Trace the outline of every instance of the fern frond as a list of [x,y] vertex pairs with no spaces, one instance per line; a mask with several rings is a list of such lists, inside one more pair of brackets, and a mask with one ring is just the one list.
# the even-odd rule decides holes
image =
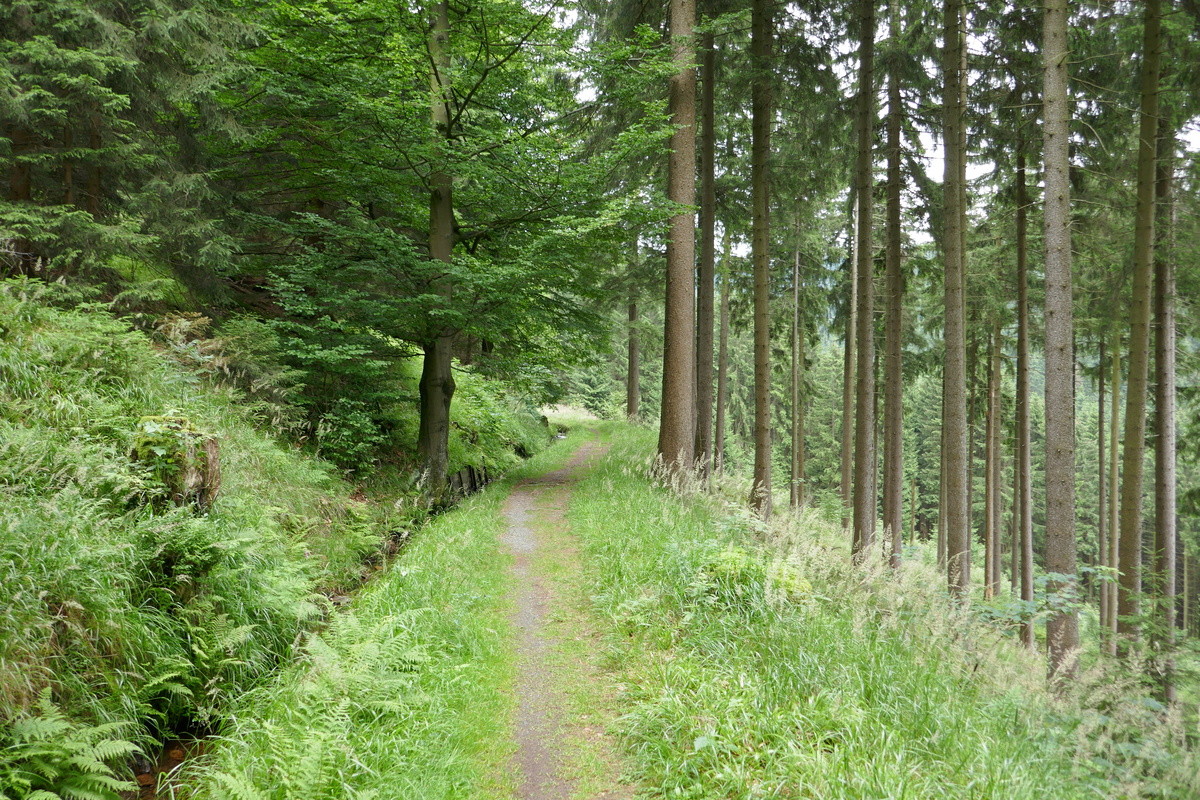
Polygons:
[[238,777],[225,772],[215,772],[212,777],[227,790],[232,800],[267,800],[266,796],[255,787],[245,782]]

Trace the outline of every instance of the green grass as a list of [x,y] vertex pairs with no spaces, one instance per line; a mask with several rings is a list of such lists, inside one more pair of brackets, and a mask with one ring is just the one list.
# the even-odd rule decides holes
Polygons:
[[[605,645],[608,664],[627,687],[622,732],[640,778],[655,797],[957,798],[1193,797],[1198,785],[1194,762],[1178,748],[1180,730],[1124,695],[1102,673],[1082,675],[1070,697],[1057,699],[1044,690],[1044,661],[1018,649],[1004,633],[949,605],[939,575],[919,564],[908,564],[898,578],[884,567],[852,568],[844,534],[811,510],[797,518],[781,516],[768,530],[735,503],[682,486],[683,498],[646,480],[653,432],[621,428],[609,460],[576,490],[569,515],[574,529],[583,539],[588,583],[597,609],[612,629]],[[730,498],[744,497],[741,487],[731,488]]]
[[[156,737],[180,730],[202,731],[216,723],[227,703],[263,680],[290,657],[298,634],[319,621],[327,603],[314,590],[358,585],[364,557],[377,550],[392,513],[350,500],[351,488],[323,463],[290,449],[256,427],[237,392],[211,384],[164,355],[149,339],[99,305],[56,306],[51,295],[62,290],[22,280],[0,284],[0,794],[18,791],[17,776],[37,751],[62,752],[111,730],[150,750]],[[174,506],[159,472],[130,456],[146,417],[173,417],[218,440],[223,482],[210,509]],[[59,790],[94,767],[66,758]],[[121,749],[93,742],[123,776],[127,767]],[[21,739],[21,725],[47,737]]]
[[561,465],[584,433],[577,433],[558,446],[541,453],[496,484],[425,526],[400,554],[388,573],[366,587],[349,613],[338,614],[319,636],[309,636],[301,663],[239,703],[213,754],[185,780],[200,786],[200,796],[217,798],[481,798],[511,795],[510,776],[500,767],[513,749],[509,736],[513,701],[508,692],[514,679],[505,564],[497,539],[504,523],[499,509],[514,480]]

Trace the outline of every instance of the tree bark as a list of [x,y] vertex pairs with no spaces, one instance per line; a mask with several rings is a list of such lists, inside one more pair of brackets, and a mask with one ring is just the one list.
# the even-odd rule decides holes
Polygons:
[[[856,341],[858,294],[857,254],[858,250],[858,229],[860,210],[858,194],[852,190],[852,205],[851,258],[848,266],[850,297],[849,295],[847,326],[844,338],[843,388],[842,408],[840,492],[843,508],[842,524],[844,529],[850,527],[852,499],[854,431],[853,423],[854,415],[856,360]],[[855,120],[856,142],[858,119],[856,114]]]
[[639,309],[636,294],[632,289],[628,307],[628,339],[627,343],[628,357],[626,383],[626,415],[631,420],[638,420],[640,413],[640,352]]
[[[1067,44],[1068,0],[1046,0],[1043,33],[1044,83],[1044,123],[1043,128],[1045,189],[1044,212],[1045,246],[1045,326],[1046,566],[1048,572],[1068,577],[1048,584],[1048,592],[1061,593],[1074,591],[1076,583],[1075,488],[1075,433],[1073,315],[1071,256],[1069,162],[1068,151],[1070,109],[1068,103]],[[1079,622],[1074,611],[1059,610],[1046,622],[1051,679],[1060,680],[1075,673]]]
[[793,284],[791,362],[791,422],[790,507],[798,509],[804,503],[804,411],[802,393],[804,366],[803,337],[801,307],[801,289],[802,275],[800,257],[800,214],[797,210],[795,226],[795,242],[793,268]]
[[967,458],[964,284],[965,274],[963,187],[965,183],[965,153],[962,148],[964,117],[963,91],[965,78],[962,68],[964,42],[962,0],[945,0],[943,21],[944,53],[943,139],[945,147],[944,197],[945,217],[944,247],[945,259],[944,299],[945,307],[944,417],[945,447],[943,466],[946,486],[945,524],[947,548],[947,573],[949,590],[955,598],[965,598],[970,582],[970,519],[967,501],[969,476]]
[[769,67],[772,47],[773,25],[771,17],[773,6],[765,0],[754,0],[752,4],[751,58],[754,74],[752,85],[752,141],[751,164],[752,198],[752,254],[754,277],[754,363],[755,385],[754,468],[750,503],[765,519],[770,516],[772,508],[771,485],[771,457],[769,287],[769,213],[770,199],[769,180],[770,138],[772,118],[772,96]]
[[1109,556],[1108,565],[1115,578],[1109,585],[1109,634],[1107,649],[1109,655],[1116,656],[1119,609],[1118,604],[1120,553],[1119,514],[1119,496],[1120,492],[1118,455],[1119,449],[1121,378],[1121,340],[1119,334],[1115,334],[1112,349],[1112,393],[1110,421],[1109,466]]
[[[1107,567],[1109,549],[1107,479],[1105,431],[1106,409],[1106,337],[1102,334],[1099,341],[1098,392],[1098,522],[1097,530],[1098,540],[1098,562],[1101,567]],[[1103,648],[1109,623],[1109,583],[1103,577],[1107,574],[1101,569],[1101,579],[1099,583],[1099,614],[1101,647]]]
[[[436,500],[444,492],[447,478],[448,458],[449,412],[455,385],[452,370],[452,332],[441,330],[430,332],[430,338],[423,346],[424,355],[422,373],[419,385],[420,405],[418,449],[429,490]],[[432,64],[431,83],[431,116],[437,148],[450,137],[450,116],[449,55],[446,48],[449,31],[448,0],[433,3],[429,49]],[[430,176],[430,210],[429,255],[431,260],[450,263],[454,244],[452,189],[452,176],[439,166]],[[444,284],[437,287],[438,293],[448,298],[452,289]]]
[[1130,336],[1125,429],[1120,507],[1120,565],[1121,577],[1118,594],[1118,632],[1127,644],[1140,636],[1140,627],[1136,617],[1141,613],[1142,567],[1142,499],[1148,374],[1151,289],[1154,255],[1156,152],[1159,100],[1161,0],[1147,0],[1145,7],[1138,162],[1137,206],[1135,228],[1133,283],[1130,313]]
[[1174,702],[1176,698],[1173,651],[1175,643],[1176,609],[1176,545],[1178,536],[1176,520],[1176,396],[1175,363],[1176,331],[1174,305],[1175,281],[1171,233],[1174,132],[1165,120],[1160,120],[1157,180],[1158,243],[1154,259],[1156,399],[1155,404],[1155,540],[1154,589],[1158,599],[1161,631],[1156,637],[1161,663],[1160,688],[1164,702]]
[[985,556],[984,593],[985,599],[992,599],[997,591],[998,575],[994,570],[995,551],[999,543],[999,533],[997,527],[998,489],[1000,475],[998,445],[999,410],[998,395],[1000,364],[1000,325],[998,320],[993,323],[993,329],[989,352],[986,411],[985,416],[985,505],[984,536]]
[[[667,243],[662,404],[658,452],[666,465],[674,470],[692,469],[695,444],[695,280],[694,276],[695,224],[694,214],[688,210],[671,216]],[[696,73],[693,65],[694,55],[693,31],[696,15],[695,0],[670,0],[670,30],[676,72],[671,78],[669,86],[669,105],[674,132],[671,137],[668,164],[668,199],[689,209],[695,202],[695,151]]]
[[[903,539],[902,527],[903,457],[902,346],[901,213],[901,121],[903,110],[896,59],[892,59],[888,74],[887,165],[887,205],[884,412],[883,524],[884,535],[890,537],[891,547],[890,563],[893,568],[900,567]],[[889,5],[889,38],[896,47],[901,37],[899,4],[892,1]]]
[[875,393],[874,298],[872,224],[874,93],[873,83],[875,18],[874,0],[860,0],[859,94],[857,100],[858,132],[855,189],[859,202],[856,269],[858,282],[855,434],[853,500],[853,553],[856,561],[862,562],[871,551],[875,541],[876,475],[874,467],[875,443]]
[[714,33],[708,29],[701,38],[701,92],[700,179],[701,183],[699,216],[700,226],[700,256],[698,264],[696,386],[696,428],[695,453],[702,475],[707,476],[712,470],[713,406],[714,296],[715,282],[715,142],[714,138],[716,57]]
[[728,343],[729,321],[729,260],[731,248],[731,236],[726,231],[723,247],[720,307],[716,410],[714,442],[714,468],[717,474],[724,474],[724,460],[726,417],[726,409],[728,393]]
[[[1028,201],[1026,183],[1026,167],[1023,138],[1019,136],[1017,148],[1016,217],[1018,338],[1017,347],[1016,409],[1017,425],[1016,467],[1017,479],[1015,504],[1018,514],[1019,559],[1014,552],[1014,564],[1020,560],[1020,596],[1023,602],[1031,605],[1034,599],[1032,506],[1031,428],[1029,407],[1030,389],[1030,334],[1027,253]],[[1034,625],[1031,621],[1022,625],[1022,641],[1030,650],[1036,645]]]

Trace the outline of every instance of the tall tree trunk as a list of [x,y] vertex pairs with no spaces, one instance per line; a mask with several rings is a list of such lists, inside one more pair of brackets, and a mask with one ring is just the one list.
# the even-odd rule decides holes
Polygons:
[[[843,509],[842,525],[844,529],[850,527],[852,500],[853,470],[855,377],[856,371],[856,343],[858,296],[858,232],[860,211],[859,196],[852,188],[851,236],[851,257],[848,266],[850,292],[848,306],[847,324],[844,340],[843,365],[840,491]],[[855,116],[855,136],[858,141],[857,127],[859,119]]]
[[1165,120],[1160,120],[1158,144],[1157,204],[1159,240],[1154,259],[1156,399],[1155,404],[1155,590],[1159,603],[1161,630],[1157,642],[1161,657],[1161,691],[1165,702],[1175,702],[1174,660],[1171,654],[1175,644],[1176,608],[1176,547],[1178,535],[1176,521],[1176,488],[1175,361],[1176,331],[1174,307],[1175,281],[1171,233],[1174,132]]
[[790,504],[793,509],[799,508],[804,502],[803,482],[804,478],[804,412],[802,396],[804,361],[801,307],[801,291],[802,275],[800,259],[800,213],[797,209],[795,224],[795,243],[793,268],[792,327],[791,360],[791,444]]
[[752,254],[754,278],[754,363],[755,385],[754,468],[750,503],[764,518],[769,517],[772,509],[771,484],[771,444],[769,292],[770,255],[769,218],[770,195],[769,182],[770,138],[772,119],[772,97],[769,68],[772,47],[773,25],[771,17],[773,6],[765,0],[753,0],[751,54],[754,76],[752,83],[752,140],[751,163],[752,198]]
[[946,425],[945,421],[946,413],[946,399],[944,370],[943,373],[943,388],[941,400],[941,425],[939,433],[939,481],[937,561],[939,567],[945,570],[947,561],[947,538],[945,512],[947,503],[946,482]]
[[639,310],[636,291],[632,287],[628,307],[628,320],[627,345],[628,351],[626,385],[626,415],[631,420],[639,419],[640,412],[640,349]]
[[961,148],[964,121],[962,51],[964,45],[962,0],[945,0],[943,23],[944,47],[944,115],[943,120],[945,152],[944,193],[945,221],[944,242],[945,264],[944,294],[945,310],[944,414],[945,448],[943,464],[946,487],[945,527],[946,531],[948,586],[953,597],[965,598],[970,583],[970,547],[966,413],[966,352],[964,295],[965,273],[963,188],[965,181],[965,153]]
[[853,506],[854,525],[853,552],[856,560],[861,561],[871,552],[875,537],[876,490],[875,451],[875,380],[873,247],[872,236],[873,137],[875,100],[873,83],[875,19],[874,0],[860,0],[860,65],[859,78],[856,175],[855,183],[859,204],[857,259],[858,281],[856,387]]
[[967,387],[967,447],[966,451],[967,521],[968,531],[973,533],[975,488],[974,479],[974,466],[976,462],[976,449],[978,386],[977,374],[978,354],[978,345],[975,328],[971,323],[974,321],[969,314],[967,321],[967,328],[969,332],[966,363]]
[[726,409],[728,394],[728,356],[730,264],[731,237],[727,231],[724,236],[722,266],[719,324],[718,368],[717,381],[716,414],[714,442],[715,470],[719,475],[724,472],[725,431],[726,427]]
[[[431,339],[425,343],[422,373],[419,385],[420,413],[418,448],[429,489],[435,498],[440,497],[446,485],[448,461],[449,412],[455,385],[452,370],[452,331],[431,331]],[[428,45],[433,69],[431,75],[431,114],[435,140],[439,149],[450,137],[450,116],[449,55],[446,48],[449,31],[448,0],[442,0],[432,5],[432,27]],[[452,190],[452,176],[439,168],[430,175],[430,215],[429,254],[431,260],[450,263],[454,244]],[[447,284],[437,287],[438,294],[448,297],[452,289]]]
[[[1107,567],[1109,550],[1108,539],[1108,503],[1105,431],[1106,409],[1106,337],[1102,334],[1099,341],[1098,392],[1098,521],[1097,529],[1098,543],[1098,562],[1101,567]],[[1109,602],[1109,582],[1105,579],[1107,572],[1100,570],[1099,595],[1100,641],[1103,649],[1108,629],[1110,611]]]
[[[1073,318],[1071,259],[1069,164],[1068,152],[1069,122],[1067,59],[1068,0],[1046,0],[1043,35],[1044,81],[1044,123],[1043,127],[1045,192],[1045,323],[1046,563],[1047,571],[1070,577],[1049,583],[1048,590],[1061,594],[1076,585],[1075,484],[1075,432]],[[1057,611],[1047,621],[1050,675],[1059,680],[1075,672],[1075,651],[1079,644],[1077,615],[1072,611]]]
[[[1018,510],[1018,522],[1020,558],[1020,596],[1023,602],[1031,605],[1034,600],[1032,505],[1031,427],[1029,406],[1030,394],[1030,333],[1027,252],[1027,231],[1028,201],[1026,183],[1026,169],[1023,137],[1019,136],[1017,148],[1016,218],[1018,339],[1017,348],[1016,411],[1017,423],[1016,441],[1017,480],[1015,504]],[[1036,647],[1034,624],[1030,621],[1022,625],[1022,640],[1029,649]],[[1014,570],[1017,557],[1014,552]]]
[[[662,402],[658,453],[669,467],[676,470],[692,469],[695,441],[695,292],[694,261],[695,215],[689,210],[673,215],[670,220],[667,249]],[[668,164],[668,199],[689,209],[695,201],[695,144],[696,78],[692,37],[696,14],[695,0],[670,0],[670,30],[676,73],[670,78],[669,105],[674,132],[671,137]]]
[[1137,618],[1141,610],[1143,456],[1145,443],[1151,290],[1154,254],[1156,159],[1161,49],[1160,42],[1161,0],[1147,0],[1145,7],[1138,164],[1137,210],[1135,228],[1133,286],[1130,314],[1130,338],[1122,480],[1120,502],[1120,565],[1121,577],[1118,595],[1118,632],[1127,642],[1140,636],[1140,627]]
[[1013,490],[1011,517],[1010,580],[1010,596],[1014,598],[1018,597],[1020,591],[1021,547],[1020,524],[1021,515],[1020,502],[1021,494],[1019,490],[1020,484],[1020,440],[1016,433],[1017,427],[1014,420],[1014,434],[1012,482]]
[[993,323],[993,330],[989,353],[985,426],[985,531],[984,535],[985,555],[985,599],[991,599],[997,591],[998,575],[994,570],[995,552],[999,545],[999,539],[997,510],[999,499],[998,487],[1000,482],[999,445],[999,402],[998,393],[1000,366],[1000,325],[998,320]]
[[712,466],[713,405],[714,298],[715,272],[715,221],[716,205],[715,182],[715,142],[714,138],[716,57],[714,33],[709,28],[701,36],[701,59],[700,212],[700,256],[698,264],[697,297],[696,426],[695,453],[702,475],[710,474]]
[[[902,301],[903,287],[901,275],[901,121],[903,110],[896,60],[892,59],[888,74],[887,150],[888,154],[887,180],[886,294],[885,320],[884,433],[883,505],[883,528],[891,543],[891,564],[893,568],[899,567],[902,554],[903,430],[902,377]],[[894,48],[901,38],[899,4],[893,1],[889,3],[889,37]]]
[[1119,529],[1119,497],[1120,493],[1118,452],[1119,446],[1121,379],[1121,336],[1115,332],[1112,350],[1112,394],[1110,419],[1109,482],[1109,548],[1108,565],[1116,579],[1109,586],[1109,632],[1107,651],[1110,656],[1117,655],[1117,636],[1119,621],[1118,595],[1119,591],[1120,542]]

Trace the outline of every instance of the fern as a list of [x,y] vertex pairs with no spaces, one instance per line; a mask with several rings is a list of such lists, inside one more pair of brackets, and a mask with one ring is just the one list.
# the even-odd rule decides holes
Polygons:
[[137,790],[135,783],[117,777],[111,765],[141,751],[134,744],[114,737],[122,727],[115,724],[89,726],[69,720],[51,701],[48,688],[40,695],[36,715],[23,714],[14,719],[6,741],[0,751],[0,796],[13,794],[35,800],[119,800],[121,792]]
[[232,800],[267,800],[267,797],[252,785],[243,781],[239,777],[226,772],[215,772],[212,776],[214,780],[227,790]]

